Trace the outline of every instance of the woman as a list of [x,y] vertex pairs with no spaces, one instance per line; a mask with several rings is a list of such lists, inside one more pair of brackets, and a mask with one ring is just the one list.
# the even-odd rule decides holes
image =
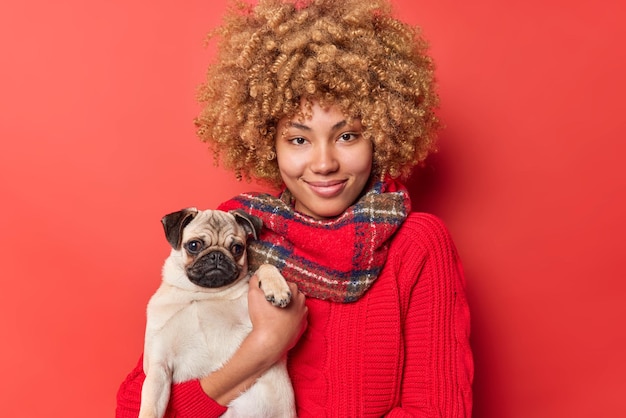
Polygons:
[[[432,215],[410,212],[410,198],[400,181],[434,149],[437,97],[434,91],[433,66],[417,30],[393,18],[385,0],[312,0],[308,1],[260,0],[255,7],[241,6],[229,11],[223,25],[212,34],[220,39],[217,60],[210,68],[199,99],[206,105],[197,120],[199,138],[210,143],[215,155],[240,178],[262,179],[282,190],[277,196],[253,193],[240,195],[220,206],[224,210],[240,208],[264,219],[263,233],[250,247],[251,268],[265,262],[275,264],[301,294],[285,311],[267,304],[252,278],[248,297],[253,329],[231,360],[219,370],[199,380],[174,385],[168,417],[210,417],[224,414],[228,404],[286,352],[299,417],[421,416],[426,417],[470,417],[473,365],[469,342],[469,317],[460,262],[453,243],[443,223]],[[119,389],[117,417],[136,417],[144,376],[140,362]]]

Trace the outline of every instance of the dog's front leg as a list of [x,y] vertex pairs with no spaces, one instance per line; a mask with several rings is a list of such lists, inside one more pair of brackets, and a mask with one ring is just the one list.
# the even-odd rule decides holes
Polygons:
[[141,398],[141,402],[139,418],[163,418],[169,401],[171,386],[171,372],[166,364],[156,363],[158,364],[150,364],[146,371],[146,378],[143,384]]

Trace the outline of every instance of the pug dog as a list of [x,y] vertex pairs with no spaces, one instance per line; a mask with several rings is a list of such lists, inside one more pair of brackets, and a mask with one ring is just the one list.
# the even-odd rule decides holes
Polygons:
[[[172,249],[162,268],[162,283],[148,303],[143,366],[146,375],[141,394],[140,418],[162,418],[169,402],[171,384],[203,377],[220,368],[234,353],[252,328],[248,313],[247,300],[249,278],[246,247],[247,239],[255,239],[262,225],[260,219],[239,210],[229,212],[189,208],[166,215],[162,219],[165,235]],[[257,380],[255,384],[228,405],[225,417],[296,417],[294,395],[284,358]],[[276,267],[263,264],[256,272],[260,286],[269,302],[278,307],[286,307],[291,299],[290,288]]]

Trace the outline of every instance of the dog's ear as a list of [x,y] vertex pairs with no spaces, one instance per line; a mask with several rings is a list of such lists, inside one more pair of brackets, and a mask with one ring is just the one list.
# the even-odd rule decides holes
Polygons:
[[172,247],[177,250],[181,249],[183,230],[193,219],[197,215],[198,211],[196,208],[188,208],[165,215],[161,220],[167,240]]
[[248,237],[252,237],[256,240],[261,230],[263,223],[261,219],[244,211],[240,209],[236,209],[229,212],[234,216],[238,224],[239,224],[247,231]]

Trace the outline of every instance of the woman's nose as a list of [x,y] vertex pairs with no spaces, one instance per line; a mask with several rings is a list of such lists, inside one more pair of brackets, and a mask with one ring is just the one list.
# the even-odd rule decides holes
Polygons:
[[331,173],[335,171],[339,168],[339,162],[336,157],[335,153],[332,146],[325,145],[321,145],[313,148],[311,162],[310,167],[313,172],[321,174],[326,174]]

